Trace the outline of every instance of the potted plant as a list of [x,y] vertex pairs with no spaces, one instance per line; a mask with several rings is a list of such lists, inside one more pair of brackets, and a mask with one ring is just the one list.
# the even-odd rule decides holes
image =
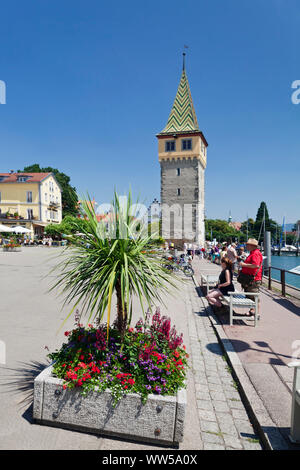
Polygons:
[[[114,435],[174,444],[182,441],[186,398],[184,389],[187,365],[187,356],[182,338],[171,325],[170,319],[160,315],[159,309],[150,320],[150,312],[132,328],[130,324],[132,313],[132,300],[135,295],[144,310],[152,311],[153,302],[161,302],[161,292],[168,292],[170,286],[178,287],[175,276],[166,270],[150,236],[142,229],[131,212],[132,202],[130,193],[126,206],[122,205],[116,192],[112,203],[113,211],[109,224],[98,222],[91,202],[82,203],[86,217],[86,223],[79,234],[70,236],[68,246],[65,251],[67,258],[60,264],[57,280],[53,287],[65,294],[65,302],[74,304],[70,314],[81,304],[83,308],[81,315],[88,314],[89,325],[85,327],[77,322],[74,330],[65,332],[68,341],[57,351],[48,356],[55,362],[36,378],[34,394],[34,417],[37,422]],[[116,297],[117,304],[115,321],[111,323],[111,306],[113,293]],[[107,312],[106,323],[103,315]]]

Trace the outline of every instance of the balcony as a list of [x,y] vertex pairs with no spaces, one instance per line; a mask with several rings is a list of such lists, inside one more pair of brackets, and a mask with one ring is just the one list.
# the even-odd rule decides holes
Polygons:
[[60,203],[54,201],[50,201],[48,204],[48,208],[50,209],[51,208],[56,208],[60,207]]
[[26,218],[22,216],[13,214],[1,213],[0,214],[0,221],[4,219],[7,220],[13,220],[11,221],[21,220],[25,222],[27,222],[35,220],[39,220],[39,218],[33,215],[32,217],[28,218]]

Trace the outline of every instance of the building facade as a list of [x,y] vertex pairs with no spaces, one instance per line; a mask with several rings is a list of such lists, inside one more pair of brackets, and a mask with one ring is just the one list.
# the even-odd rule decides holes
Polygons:
[[176,96],[165,128],[157,135],[158,141],[158,152],[161,171],[161,200],[162,222],[162,236],[167,239],[195,242],[203,245],[205,240],[204,214],[205,206],[205,173],[208,144],[202,132],[199,128],[188,81],[184,65]]
[[31,230],[31,236],[43,234],[44,227],[50,223],[60,223],[62,219],[62,206],[61,189],[57,181],[52,173],[0,173],[0,223],[4,225],[13,226],[20,225]]

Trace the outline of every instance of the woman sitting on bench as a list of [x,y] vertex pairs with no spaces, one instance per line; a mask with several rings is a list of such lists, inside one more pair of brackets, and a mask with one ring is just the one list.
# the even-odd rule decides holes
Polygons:
[[226,295],[230,292],[234,292],[234,286],[232,280],[233,279],[232,262],[228,258],[224,257],[221,260],[221,265],[222,269],[217,286],[208,293],[206,297],[210,305],[214,305],[218,307],[222,307],[222,304],[220,300],[221,297]]

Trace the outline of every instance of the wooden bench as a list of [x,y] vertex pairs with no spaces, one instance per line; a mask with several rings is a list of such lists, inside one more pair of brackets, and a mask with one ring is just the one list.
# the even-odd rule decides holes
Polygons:
[[[247,315],[243,315],[233,316],[233,307],[241,307],[249,309],[252,308],[254,309],[254,326],[258,325],[257,324],[258,316],[258,303],[259,293],[237,292],[228,292],[228,296],[223,296],[223,301],[230,306],[230,325],[233,326],[233,320],[243,318],[241,317],[252,318]],[[246,297],[246,295],[254,296],[255,300],[252,300]]]
[[300,361],[295,361],[288,364],[289,367],[294,367],[294,374],[293,389],[292,402],[291,423],[291,427],[290,438],[291,442],[299,444],[300,442]]
[[202,288],[204,283],[205,284],[207,289],[207,293],[206,291],[207,295],[210,287],[215,287],[218,282],[219,278],[219,275],[213,274],[201,274],[201,286]]

